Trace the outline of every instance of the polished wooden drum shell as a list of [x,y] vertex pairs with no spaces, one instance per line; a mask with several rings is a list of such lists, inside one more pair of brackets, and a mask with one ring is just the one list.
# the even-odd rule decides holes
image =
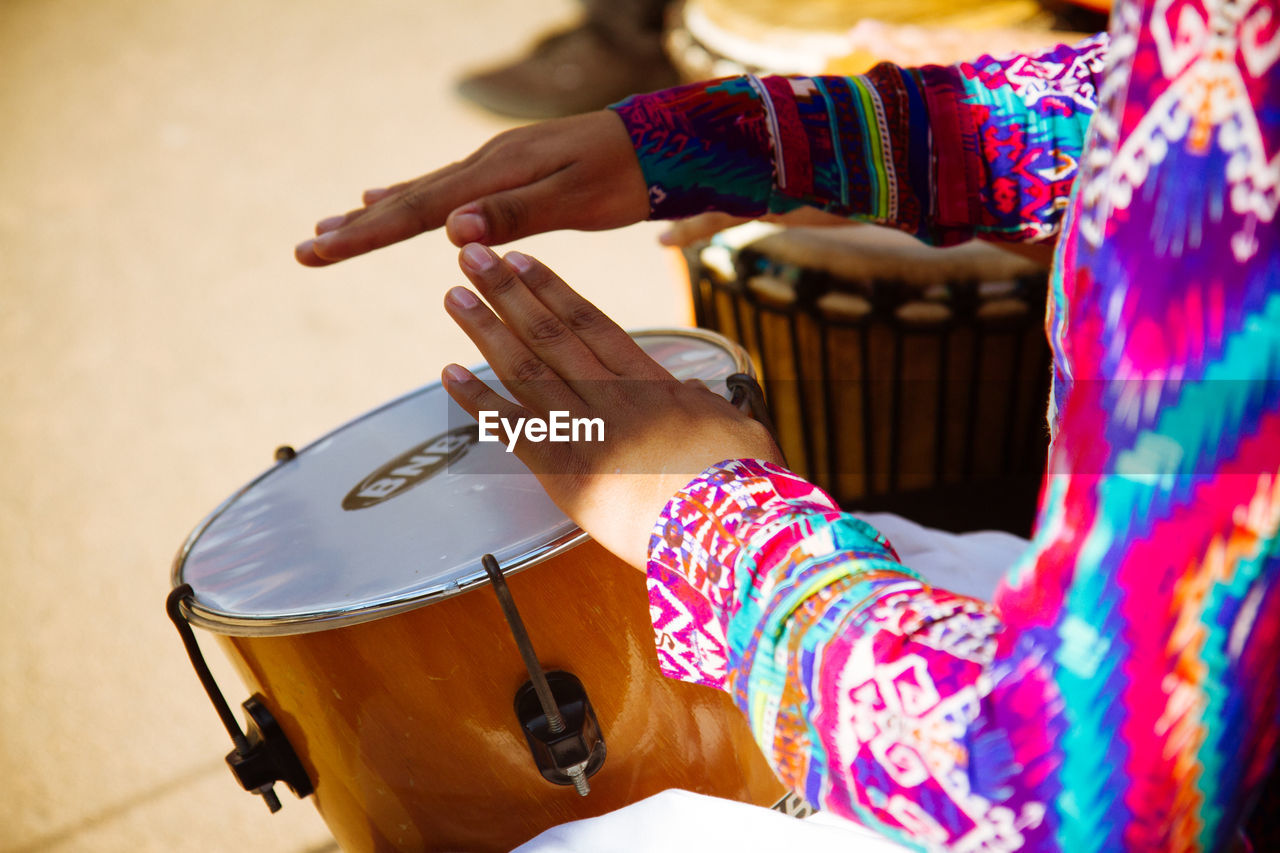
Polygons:
[[752,739],[745,718],[724,692],[666,679],[657,670],[643,576],[591,541],[509,577],[509,584],[543,666],[571,671],[581,679],[595,708],[609,752],[603,767],[590,781],[591,793],[581,798],[572,787],[553,786],[538,774],[511,707],[516,690],[528,677],[492,589],[486,587],[386,619],[326,631],[273,637],[225,637],[221,640],[252,691],[262,692],[315,784],[315,804],[344,850],[438,850],[505,851],[558,823],[601,814],[672,787],[764,805],[776,803],[784,791]]

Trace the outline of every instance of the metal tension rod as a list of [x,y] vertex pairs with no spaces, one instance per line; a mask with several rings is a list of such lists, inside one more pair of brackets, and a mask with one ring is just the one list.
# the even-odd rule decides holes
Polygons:
[[[553,734],[561,734],[566,730],[563,716],[553,694],[545,673],[534,651],[531,641],[502,572],[495,558],[490,553],[482,556],[482,563],[497,595],[499,602],[529,674],[531,683],[548,724],[549,731]],[[585,762],[563,769],[571,778],[576,789],[581,796],[586,796],[590,791]]]
[[[182,584],[171,591],[166,601],[166,611],[181,637],[192,665],[204,689],[234,744],[236,754],[242,758],[250,756],[252,747],[217,685],[215,680],[205,661],[193,632],[181,609],[182,602],[195,595],[190,584]],[[275,813],[281,809],[281,804],[271,784],[265,784],[252,791],[262,797],[271,812]]]

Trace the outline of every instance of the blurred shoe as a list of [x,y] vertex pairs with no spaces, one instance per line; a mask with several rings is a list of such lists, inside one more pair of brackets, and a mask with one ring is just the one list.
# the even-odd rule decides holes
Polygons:
[[651,91],[675,85],[679,82],[677,74],[663,50],[659,33],[637,34],[634,38],[621,40],[591,24],[586,24],[548,36],[539,42],[522,58],[512,63],[466,76],[458,82],[456,89],[461,96],[493,112],[516,118],[543,119],[571,115],[600,109],[631,94]]

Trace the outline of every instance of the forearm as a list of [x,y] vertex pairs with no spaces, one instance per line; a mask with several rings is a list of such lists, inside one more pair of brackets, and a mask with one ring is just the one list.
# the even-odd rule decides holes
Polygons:
[[637,96],[614,107],[627,126],[649,188],[651,218],[679,218],[711,210],[747,216],[784,212],[801,205],[901,228],[933,243],[956,243],[975,236],[1013,240],[1044,239],[1055,234],[1074,177],[1107,42],[1103,36],[1072,46],[1061,46],[1037,55],[910,69],[884,63],[857,77],[733,78]]

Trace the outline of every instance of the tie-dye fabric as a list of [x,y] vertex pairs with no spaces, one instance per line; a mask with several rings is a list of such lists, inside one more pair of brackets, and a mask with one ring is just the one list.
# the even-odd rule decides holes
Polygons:
[[881,535],[841,512],[826,495],[783,469],[744,459],[715,465],[673,498],[656,526],[650,549],[650,597],[661,665],[666,674],[731,691],[785,781],[819,806],[859,819],[906,843],[933,850],[1228,850],[1276,754],[1280,720],[1280,340],[1280,13],[1275,0],[1121,2],[1114,8],[1110,36],[1030,57],[989,58],[950,68],[901,69],[884,65],[862,78],[747,78],[643,96],[618,106],[641,156],[656,217],[725,208],[752,214],[805,203],[901,227],[933,242],[954,242],[972,235],[1019,240],[1058,238],[1048,321],[1055,361],[1054,434],[1033,542],[988,604],[932,589],[911,574]]

